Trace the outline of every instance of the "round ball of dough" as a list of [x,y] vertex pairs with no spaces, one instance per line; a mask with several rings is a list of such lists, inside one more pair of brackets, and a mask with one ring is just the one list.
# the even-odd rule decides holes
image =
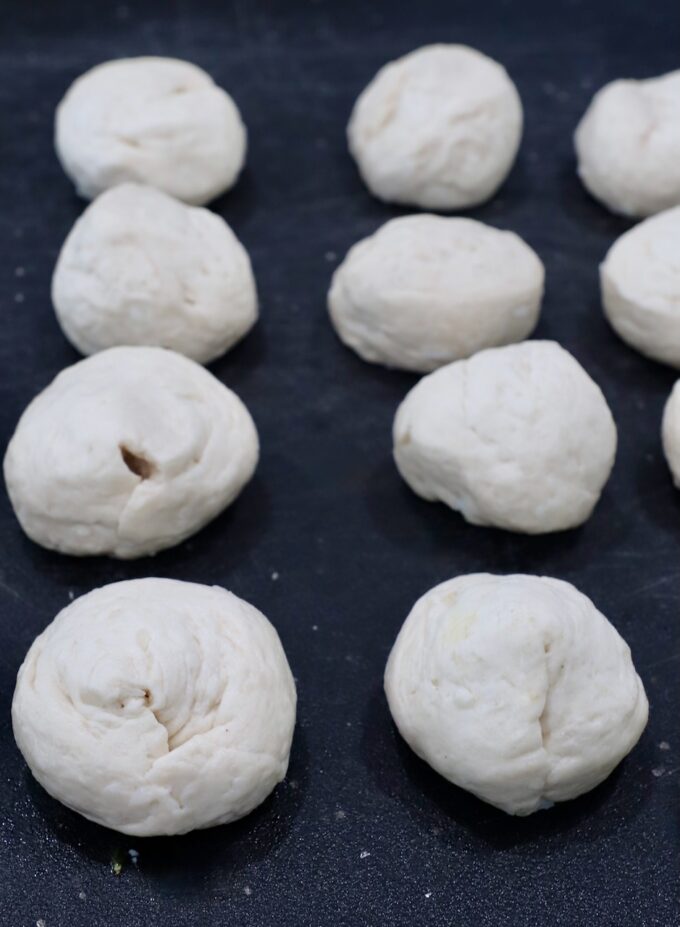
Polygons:
[[617,440],[616,428],[603,394],[576,360],[556,343],[547,341],[533,341],[480,352],[470,359],[452,363],[423,378],[405,397],[397,412],[393,430],[395,462],[403,478],[418,495],[427,500],[438,500],[459,511],[469,523],[534,534],[572,528],[588,520],[613,467]]
[[610,323],[622,339],[648,357],[680,368],[680,206],[644,220],[619,238],[610,249],[600,269],[601,288],[604,311]]
[[63,370],[27,407],[9,444],[4,461],[4,475],[10,499],[22,528],[31,539],[45,547],[71,554],[132,558],[153,553],[184,541],[228,506],[252,476],[258,459],[258,436],[250,415],[238,397],[201,366],[175,352],[149,347],[120,347],[106,350]]
[[644,217],[680,204],[680,70],[656,78],[645,80],[618,80],[606,85],[596,93],[576,131],[575,140],[579,174],[588,191],[612,211],[636,217]]
[[457,577],[428,591],[415,605],[401,629],[386,666],[385,687],[392,717],[409,747],[445,778],[510,814],[525,815],[589,791],[606,778],[637,742],[647,722],[648,704],[642,683],[635,671],[627,644],[589,599],[567,582],[544,577],[476,574]]
[[124,181],[147,183],[189,203],[200,205],[215,198],[233,185],[244,163],[246,147],[246,131],[233,99],[199,67],[181,60],[157,57],[141,57],[106,62],[88,71],[73,83],[60,103],[56,111],[55,143],[59,160],[81,196],[91,200],[103,191]]
[[384,225],[374,234],[355,245],[335,272],[329,294],[329,312],[341,340],[368,361],[425,373],[451,361],[467,357],[484,348],[519,341],[527,337],[537,324],[543,291],[544,268],[536,253],[514,233],[501,231],[471,219],[443,217],[423,214],[394,219]]
[[277,631],[257,609],[224,589],[166,579],[150,578],[111,584],[81,597],[65,608],[33,643],[20,670],[11,710],[16,741],[35,778],[51,795],[89,819],[123,833],[139,836],[178,834],[234,821],[256,808],[286,775],[295,720],[297,692]]
[[665,456],[672,475],[675,486],[680,489],[680,381],[676,381],[665,406],[662,423],[662,440]]
[[521,138],[523,117],[521,102],[515,86],[502,66],[474,49],[462,45],[438,44],[423,47],[384,66],[361,94],[356,102],[348,127],[349,146],[364,181],[374,195],[385,201],[443,210],[471,207],[489,199],[505,179],[514,162]]
[[67,338],[85,355],[118,345],[156,345],[176,350],[203,364],[223,354],[244,336],[257,319],[257,294],[248,254],[223,219],[204,208],[190,207],[154,188],[126,182],[105,192],[89,206],[75,224],[60,253],[52,283],[52,297],[58,319]]

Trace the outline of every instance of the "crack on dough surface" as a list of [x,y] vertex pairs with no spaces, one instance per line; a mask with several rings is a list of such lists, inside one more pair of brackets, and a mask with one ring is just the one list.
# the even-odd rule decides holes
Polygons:
[[406,742],[443,777],[509,813],[525,815],[580,795],[599,784],[635,745],[646,724],[648,707],[643,685],[633,666],[629,648],[592,602],[567,583],[545,577],[474,574],[453,579],[430,590],[416,603],[398,635],[386,667],[385,688],[392,716]]
[[247,603],[219,588],[153,578],[113,584],[93,592],[70,604],[35,641],[20,672],[13,707],[16,740],[37,780],[56,798],[91,819],[120,831],[142,836],[177,833],[236,820],[261,802],[286,773],[295,717],[295,686],[279,638],[265,617]]
[[177,543],[194,533],[231,503],[254,472],[259,451],[256,427],[242,402],[205,369],[178,354],[158,348],[122,347],[101,352],[66,369],[31,403],[21,419],[6,452],[4,467],[6,482],[17,517],[29,537],[48,548],[78,555],[106,554],[126,559],[150,554]]
[[136,454],[124,445],[120,445],[121,455],[125,464],[131,472],[138,476],[143,480],[150,479],[156,471],[155,464],[140,454]]

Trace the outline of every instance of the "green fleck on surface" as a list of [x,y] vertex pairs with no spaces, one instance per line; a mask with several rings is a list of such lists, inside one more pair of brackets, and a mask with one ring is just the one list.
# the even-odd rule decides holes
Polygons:
[[120,876],[123,870],[123,855],[122,851],[117,849],[113,852],[110,865],[111,867],[111,872],[116,876]]

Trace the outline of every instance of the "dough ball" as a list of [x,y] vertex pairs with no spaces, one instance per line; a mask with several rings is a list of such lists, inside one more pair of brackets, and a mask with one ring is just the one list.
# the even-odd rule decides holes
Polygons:
[[390,709],[399,731],[414,752],[448,780],[510,814],[526,815],[557,802],[574,798],[601,783],[636,744],[647,722],[648,704],[642,683],[635,671],[627,644],[591,601],[569,583],[545,577],[476,574],[457,577],[428,591],[415,605],[401,629],[386,666],[385,687]]
[[203,208],[190,207],[151,187],[126,182],[104,193],[87,208],[70,233],[59,256],[52,283],[52,296],[57,316],[67,338],[85,355],[116,345],[158,345],[176,350],[203,364],[223,354],[246,334],[257,319],[257,294],[248,254],[223,219]]
[[608,320],[622,339],[648,357],[680,368],[680,206],[641,222],[619,238],[610,249],[600,270],[603,307]]
[[205,525],[231,503],[252,476],[258,459],[258,436],[253,422],[243,402],[205,369],[175,352],[149,347],[119,347],[103,351],[64,370],[28,405],[5,452],[4,473],[9,496],[20,524],[30,538],[45,547],[76,555],[106,555],[132,559],[178,544]]
[[149,578],[111,584],[81,597],[64,609],[34,642],[20,670],[13,701],[12,718],[16,741],[35,778],[51,795],[89,819],[123,833],[139,836],[177,834],[234,821],[257,807],[286,775],[295,720],[297,692],[277,631],[257,609],[224,589],[166,579]]
[[676,381],[665,407],[662,424],[662,437],[664,453],[672,475],[675,486],[680,489],[680,381]]
[[575,140],[579,174],[588,191],[612,211],[636,217],[644,217],[680,204],[680,69],[661,77],[645,80],[618,80],[608,84],[596,93],[576,131]]
[[617,440],[616,427],[602,392],[573,357],[553,341],[535,341],[483,351],[468,360],[454,362],[423,378],[408,394],[397,411],[394,426],[394,456],[399,472],[416,494],[427,500],[438,500],[461,513],[469,523],[534,534],[562,530],[578,526],[589,518],[613,466]]
[[73,83],[56,109],[56,150],[63,167],[81,196],[91,200],[108,188],[126,181],[147,183],[189,203],[200,205],[215,198],[233,185],[244,163],[246,147],[246,131],[233,99],[201,69],[185,61],[156,57],[141,57],[106,62],[88,71]]
[[439,44],[423,47],[383,67],[358,98],[348,126],[349,147],[365,183],[374,195],[385,201],[441,210],[458,209],[474,206],[490,198],[505,179],[515,160],[521,138],[523,117],[521,102],[515,86],[502,66],[474,49],[461,45]]
[[335,273],[329,295],[329,312],[340,338],[365,360],[410,370],[426,372],[491,346],[507,344],[527,338],[537,323],[543,291],[544,267],[534,251],[513,233],[500,231],[475,220],[424,215],[413,215],[389,221],[374,234],[355,245]]

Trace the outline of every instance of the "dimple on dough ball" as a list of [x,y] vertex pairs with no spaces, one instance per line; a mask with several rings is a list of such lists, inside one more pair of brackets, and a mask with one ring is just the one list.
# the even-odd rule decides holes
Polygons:
[[604,311],[610,323],[622,339],[648,357],[680,368],[680,206],[647,219],[634,227],[619,238],[610,249],[600,269],[601,288]]
[[374,234],[355,245],[335,272],[329,295],[329,312],[340,338],[365,360],[424,373],[485,348],[520,341],[529,335],[538,321],[544,281],[544,267],[534,251],[513,233],[499,230],[470,219],[442,217],[424,214],[392,219]]
[[468,522],[533,534],[570,529],[588,520],[614,463],[617,439],[616,428],[603,394],[575,359],[555,342],[532,341],[480,352],[468,360],[456,361],[423,378],[407,395],[396,413],[393,432],[395,463],[412,490],[426,500],[438,500],[461,513]]
[[246,149],[246,131],[233,99],[199,67],[181,60],[157,57],[111,60],[91,69],[73,83],[57,108],[55,132],[56,151],[63,167],[81,196],[91,200],[105,190],[122,182],[133,181],[152,185],[186,202],[199,205],[212,200],[234,184],[244,162]]
[[4,462],[5,483],[18,520],[29,538],[46,547],[74,555],[106,555],[131,559],[175,545],[192,535],[229,505],[252,476],[258,459],[258,435],[249,413],[238,397],[200,365],[172,351],[148,347],[119,347],[103,351],[62,371],[27,407],[8,446]]
[[223,589],[167,579],[150,578],[111,584],[81,597],[65,608],[33,643],[20,670],[11,710],[16,741],[35,778],[51,795],[89,819],[124,833],[139,836],[178,834],[234,821],[256,808],[286,775],[296,714],[296,688],[276,630],[256,608]]
[[257,319],[257,293],[248,255],[225,221],[207,209],[189,206],[151,187],[126,182],[105,192],[86,209],[69,234],[59,256],[52,282],[52,298],[61,328],[76,348],[86,355],[117,345],[157,345],[175,350],[205,364],[224,353],[245,335]]
[[521,139],[523,118],[521,102],[515,86],[502,66],[476,50],[462,45],[438,44],[423,47],[384,66],[357,99],[348,127],[349,146],[364,181],[373,194],[385,201],[443,210],[467,208],[483,202],[492,196],[507,176],[514,162]]
[[588,191],[612,211],[636,217],[644,217],[680,204],[680,69],[660,77],[644,80],[618,80],[608,84],[597,92],[576,130],[575,139],[579,174]]
[[632,663],[629,647],[591,601],[568,583],[546,577],[476,574],[457,577],[428,591],[415,605],[400,632],[386,666],[385,687],[391,713],[401,734],[415,752],[447,780],[510,814],[526,815],[557,802],[574,798],[601,783],[636,744],[647,722],[648,705],[644,689]]
[[675,486],[680,489],[680,381],[676,381],[665,406],[662,423],[662,439],[665,456],[672,475]]

